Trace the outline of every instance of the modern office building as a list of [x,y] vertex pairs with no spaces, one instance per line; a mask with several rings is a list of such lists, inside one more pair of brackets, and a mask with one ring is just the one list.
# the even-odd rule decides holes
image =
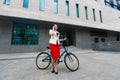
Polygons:
[[50,37],[48,33],[50,28],[54,23],[58,24],[59,28],[59,31],[61,34],[60,38],[67,36],[69,40],[70,44],[83,49],[93,49],[95,43],[107,42],[120,41],[120,0],[0,0],[0,53],[10,52],[32,52],[37,51],[44,50],[47,45],[49,45],[48,41]]

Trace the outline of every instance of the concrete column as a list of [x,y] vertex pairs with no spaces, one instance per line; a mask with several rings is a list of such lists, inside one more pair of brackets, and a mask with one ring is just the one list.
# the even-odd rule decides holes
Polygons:
[[81,48],[84,49],[92,49],[91,39],[89,30],[76,29],[76,46]]
[[116,41],[117,33],[113,32],[108,32],[108,36],[106,40],[107,42]]
[[119,34],[119,41],[120,39],[120,32]]
[[40,25],[39,34],[39,46],[37,47],[41,48],[38,50],[45,50],[47,45],[48,47],[49,45],[49,38],[50,40],[49,32],[49,28],[44,25]]
[[10,49],[12,36],[12,31],[13,21],[8,21],[0,20],[0,52],[9,51]]

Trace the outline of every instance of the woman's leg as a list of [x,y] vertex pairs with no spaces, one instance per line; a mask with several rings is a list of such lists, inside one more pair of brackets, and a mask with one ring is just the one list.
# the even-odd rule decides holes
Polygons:
[[57,67],[58,63],[58,59],[56,59],[55,62],[55,71],[57,75],[58,73],[58,68]]
[[55,68],[55,61],[56,60],[52,59],[51,70],[52,72],[56,71],[54,70]]

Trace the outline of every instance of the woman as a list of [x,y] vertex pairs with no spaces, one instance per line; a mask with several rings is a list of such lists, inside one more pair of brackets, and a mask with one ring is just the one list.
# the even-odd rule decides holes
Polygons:
[[[60,39],[59,38],[60,34],[57,30],[58,28],[57,24],[53,24],[55,25],[51,28],[53,29],[49,31],[49,33],[51,37],[49,41],[50,45],[50,50],[52,58],[52,63],[51,72],[57,74],[58,74],[57,66],[59,57],[60,57]],[[66,40],[66,38],[62,39],[61,38],[61,42],[63,40]]]

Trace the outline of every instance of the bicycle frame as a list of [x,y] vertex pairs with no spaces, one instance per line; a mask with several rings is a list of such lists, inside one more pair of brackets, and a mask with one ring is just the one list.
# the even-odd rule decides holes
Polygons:
[[65,53],[68,54],[69,54],[65,46],[63,46],[64,50],[60,56],[59,60]]
[[64,50],[60,56],[59,61],[58,59],[58,63],[61,62],[60,60],[62,56],[66,53],[67,56],[68,54],[68,59],[69,57],[70,61],[74,61],[73,60],[70,55],[70,54],[67,50],[65,46],[63,46]]
[[[79,61],[77,57],[75,56],[76,55],[70,52],[68,52],[68,47],[64,46],[62,46],[62,50],[60,54],[60,56],[58,60],[58,65],[59,63],[64,61],[65,64],[67,68],[71,71],[76,71],[79,67]],[[52,61],[52,57],[49,49],[51,48],[49,47],[47,47],[48,50],[44,52],[39,53],[36,59],[36,64],[38,68],[43,70],[44,69],[48,68]]]
[[[61,62],[60,60],[62,56],[66,53],[66,55],[69,55],[68,56],[71,62],[72,61],[74,60],[70,57],[72,56],[69,56],[70,53],[68,52],[65,46],[63,46],[64,50],[60,56],[59,61],[58,59],[58,63]],[[49,57],[47,57],[41,61],[44,61],[42,62],[50,61],[52,60],[47,58]],[[51,53],[49,53],[49,54],[51,58]]]

